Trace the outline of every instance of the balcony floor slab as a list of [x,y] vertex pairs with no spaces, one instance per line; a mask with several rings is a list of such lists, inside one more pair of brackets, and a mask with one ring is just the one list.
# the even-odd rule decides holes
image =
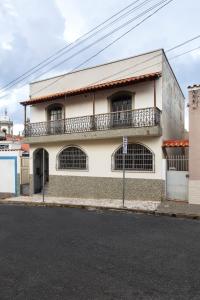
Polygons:
[[26,137],[24,140],[25,143],[32,144],[52,143],[66,141],[88,140],[103,139],[120,138],[124,136],[131,137],[148,137],[146,136],[158,137],[162,135],[162,130],[160,126],[154,126],[150,127],[131,128],[121,129],[117,129],[102,131],[94,131],[79,133],[64,134],[54,135],[41,136],[33,137]]

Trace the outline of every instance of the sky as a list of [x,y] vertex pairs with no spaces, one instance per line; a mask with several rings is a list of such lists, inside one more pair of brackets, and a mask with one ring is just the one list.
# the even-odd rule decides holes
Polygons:
[[[23,129],[23,108],[18,102],[25,100],[29,97],[29,82],[67,72],[95,53],[123,32],[116,33],[92,47],[88,50],[47,73],[49,66],[15,86],[6,90],[2,90],[1,88],[61,48],[73,42],[82,35],[126,6],[134,2],[133,0],[103,0],[99,1],[89,0],[27,0],[0,0],[0,113],[1,115],[6,107],[15,124],[14,129],[15,135]],[[139,26],[125,37],[109,48],[104,51],[83,67],[86,67],[119,59],[160,48],[164,48],[166,50],[199,34],[200,24],[199,12],[200,10],[200,0],[173,0],[170,4]],[[196,83],[200,83],[200,49],[170,61],[172,67],[183,91],[185,95],[187,104],[187,86]],[[186,51],[200,46],[200,39],[197,40],[173,52],[169,53],[168,58]],[[160,0],[149,0],[151,6]],[[67,57],[67,55],[60,58],[58,63]],[[186,129],[188,122],[186,113]],[[44,70],[47,74],[40,75]],[[132,17],[130,15],[123,22]],[[144,10],[146,6],[142,8]]]

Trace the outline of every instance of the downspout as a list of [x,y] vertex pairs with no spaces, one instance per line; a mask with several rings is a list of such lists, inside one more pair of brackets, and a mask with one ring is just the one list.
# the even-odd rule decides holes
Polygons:
[[92,120],[91,119],[92,123],[92,130],[95,130],[96,127],[95,124],[96,126],[95,121],[95,103],[96,99],[95,95],[96,96],[94,91],[93,96],[93,105],[92,103],[93,107],[93,111]]
[[156,101],[156,81],[155,78],[153,82],[154,84],[154,108],[156,108],[156,104],[157,106]]
[[66,130],[66,126],[65,122],[66,112],[66,95],[65,93],[64,103],[64,107],[63,105],[64,110],[63,119],[64,117],[63,124],[63,129],[65,134]]

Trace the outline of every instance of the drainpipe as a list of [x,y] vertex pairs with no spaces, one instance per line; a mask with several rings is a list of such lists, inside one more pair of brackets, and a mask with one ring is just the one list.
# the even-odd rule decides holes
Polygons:
[[156,103],[156,81],[154,78],[154,107],[155,109],[157,104]]
[[63,128],[65,134],[66,131],[66,124],[65,123],[66,113],[65,109],[66,111],[66,95],[65,93],[64,106],[63,107],[64,111],[63,116],[64,117],[63,124]]
[[95,130],[95,102],[96,98],[95,95],[95,91],[93,94],[93,110],[92,123],[92,129]]
[[157,105],[156,102],[156,81],[155,78],[153,82],[154,88],[153,86],[154,90],[154,124],[155,126],[157,122],[157,118],[156,105]]

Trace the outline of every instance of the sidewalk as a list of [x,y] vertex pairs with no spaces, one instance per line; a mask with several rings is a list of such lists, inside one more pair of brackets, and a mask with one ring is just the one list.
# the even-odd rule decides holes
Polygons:
[[81,207],[100,208],[121,209],[126,209],[142,211],[155,211],[160,204],[160,202],[156,201],[125,201],[125,207],[123,208],[123,205],[122,200],[118,200],[100,199],[96,200],[92,199],[78,199],[55,197],[49,197],[45,196],[45,202],[43,203],[42,199],[42,195],[35,195],[33,196],[23,196],[8,198],[0,200],[0,203],[7,203],[14,204],[19,203],[19,204],[42,205],[48,205],[50,206],[54,205],[59,206],[66,206]]
[[20,204],[24,205],[47,206],[52,206],[75,207],[93,209],[112,209],[137,212],[149,213],[157,215],[163,215],[177,217],[191,218],[196,219],[200,219],[200,205],[193,205],[186,202],[176,201],[165,201],[161,202],[155,201],[125,201],[124,208],[122,205],[122,200],[115,200],[101,199],[97,200],[89,199],[71,199],[56,197],[45,197],[45,202],[42,201],[42,195],[35,195],[31,197],[27,196],[22,196],[9,198],[0,200],[0,204]]
[[200,205],[188,204],[190,203],[179,201],[162,201],[158,207],[157,206],[156,213],[157,213],[161,215],[167,215],[179,217],[185,217],[189,218],[200,219]]

